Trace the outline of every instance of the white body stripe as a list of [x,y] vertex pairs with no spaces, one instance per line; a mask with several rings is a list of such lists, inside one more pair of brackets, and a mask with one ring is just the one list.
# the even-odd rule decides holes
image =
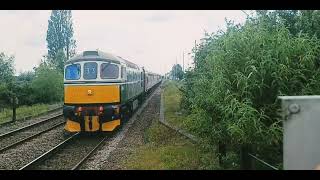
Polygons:
[[66,84],[63,85],[67,86],[79,86],[94,85],[99,85],[97,86],[102,85],[100,86],[104,85],[102,86],[109,85],[117,85],[132,84],[139,83],[142,81],[136,81],[132,82],[126,82],[120,83],[122,82],[114,83],[107,82],[103,83],[96,83],[88,82],[80,83]]

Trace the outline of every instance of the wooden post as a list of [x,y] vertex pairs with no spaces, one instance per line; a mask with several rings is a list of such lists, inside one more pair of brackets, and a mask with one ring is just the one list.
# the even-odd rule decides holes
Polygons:
[[241,170],[250,170],[254,169],[252,167],[252,159],[249,155],[249,154],[251,151],[251,145],[245,144],[243,145],[241,145],[240,150],[240,166]]
[[12,121],[16,121],[16,109],[18,102],[18,100],[16,96],[14,95],[12,98],[12,108],[13,112],[12,117]]
[[223,166],[224,168],[223,157],[226,157],[226,144],[222,142],[219,142],[218,145],[218,150],[219,164],[222,168]]
[[194,61],[196,61],[196,56],[197,44],[195,39],[195,52]]
[[183,73],[184,71],[184,50],[183,52]]

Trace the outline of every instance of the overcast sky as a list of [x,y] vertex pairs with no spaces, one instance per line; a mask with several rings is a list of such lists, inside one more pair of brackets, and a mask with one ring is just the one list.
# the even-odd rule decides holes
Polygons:
[[[246,15],[240,11],[224,11],[220,10],[204,11],[135,11],[79,11],[72,11],[74,27],[74,35],[77,42],[77,52],[99,49],[103,51],[113,53],[129,60],[141,66],[145,66],[148,70],[162,74],[169,71],[177,59],[178,63],[182,64],[182,52],[185,51],[185,68],[192,63],[191,57],[186,53],[190,53],[195,41],[199,42],[202,37],[204,37],[204,32],[215,32],[219,29],[225,29],[225,18],[241,23],[245,21]],[[15,63],[16,73],[29,70],[38,65],[42,56],[46,54],[46,36],[48,21],[51,11],[44,10],[44,11],[2,11],[0,13],[0,52],[15,56]]]

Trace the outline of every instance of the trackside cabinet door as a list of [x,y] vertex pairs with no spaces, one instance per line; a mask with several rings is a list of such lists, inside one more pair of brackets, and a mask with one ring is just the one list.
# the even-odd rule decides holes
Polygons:
[[120,89],[121,93],[120,91],[121,99],[121,103],[123,103],[127,101],[127,85],[126,84],[122,84],[121,86],[120,84]]
[[315,169],[316,166],[320,165],[320,145],[319,141],[320,137],[320,118],[320,96],[280,96],[279,98],[282,104],[283,130],[283,162],[285,170],[310,170]]

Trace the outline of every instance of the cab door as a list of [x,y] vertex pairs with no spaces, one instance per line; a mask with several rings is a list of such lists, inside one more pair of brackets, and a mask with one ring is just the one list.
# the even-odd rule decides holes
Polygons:
[[120,90],[121,88],[120,92],[121,90],[120,96],[121,94],[121,103],[126,102],[128,96],[127,91],[128,93],[127,88],[127,75],[126,68],[123,64],[121,67],[121,80],[122,78],[124,83],[119,86],[121,86]]
[[143,85],[142,83],[143,91],[146,92],[146,75],[144,67],[142,70],[142,74],[141,79],[142,77],[142,81]]

